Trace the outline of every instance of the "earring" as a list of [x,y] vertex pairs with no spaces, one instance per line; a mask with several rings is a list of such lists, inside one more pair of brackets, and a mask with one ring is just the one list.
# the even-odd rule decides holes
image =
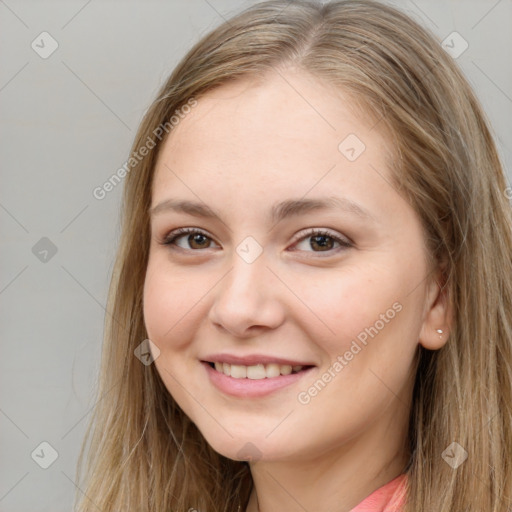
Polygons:
[[443,330],[441,329],[437,329],[436,331],[440,336],[442,339]]

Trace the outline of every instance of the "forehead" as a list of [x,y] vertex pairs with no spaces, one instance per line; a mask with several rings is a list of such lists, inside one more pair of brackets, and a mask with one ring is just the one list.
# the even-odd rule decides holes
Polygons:
[[208,139],[214,139],[218,142],[228,142],[225,136],[235,137],[239,140],[253,136],[267,139],[270,144],[275,136],[306,140],[325,138],[337,140],[345,132],[361,132],[373,123],[373,117],[362,109],[354,98],[346,92],[307,73],[292,68],[282,72],[272,72],[256,79],[248,78],[223,85],[208,92],[199,98],[198,103],[180,122],[173,130],[168,138],[170,145],[174,142],[182,144],[187,135],[208,135]]
[[291,69],[285,72],[271,73],[263,79],[253,80],[247,79],[220,86],[200,97],[196,106],[187,113],[173,129],[164,144],[157,163],[153,185],[154,202],[159,199],[171,185],[182,187],[184,183],[180,178],[205,185],[210,189],[228,180],[264,193],[269,184],[282,191],[295,189],[296,195],[304,195],[310,187],[336,166],[337,177],[350,181],[358,180],[364,166],[369,164],[378,167],[381,175],[388,173],[384,163],[389,148],[387,142],[374,127],[374,118],[362,110],[350,95],[303,72]]

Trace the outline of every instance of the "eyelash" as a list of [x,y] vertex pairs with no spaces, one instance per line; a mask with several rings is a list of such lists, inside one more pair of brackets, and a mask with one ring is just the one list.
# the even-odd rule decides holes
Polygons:
[[[327,250],[328,251],[306,251],[320,254],[325,252],[329,256],[342,250],[353,247],[353,244],[347,240],[339,237],[328,231],[311,227],[307,232],[303,233],[293,244],[293,245],[305,239],[315,236],[325,236],[340,244],[340,247]],[[177,239],[187,234],[200,234],[208,238],[213,241],[213,238],[206,232],[198,228],[179,228],[166,235],[160,243],[162,245],[172,246]],[[177,250],[199,252],[205,249],[185,249],[176,245]],[[173,251],[176,248],[172,247]]]

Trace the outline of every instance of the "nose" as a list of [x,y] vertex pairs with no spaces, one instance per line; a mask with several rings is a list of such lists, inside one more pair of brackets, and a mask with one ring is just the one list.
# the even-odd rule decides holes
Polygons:
[[267,330],[276,328],[284,322],[285,314],[284,304],[280,297],[279,281],[267,267],[267,263],[263,254],[251,263],[246,263],[236,252],[233,256],[232,267],[221,281],[212,291],[214,295],[214,300],[209,312],[209,320],[218,328],[224,330],[237,337],[251,337],[256,336]]

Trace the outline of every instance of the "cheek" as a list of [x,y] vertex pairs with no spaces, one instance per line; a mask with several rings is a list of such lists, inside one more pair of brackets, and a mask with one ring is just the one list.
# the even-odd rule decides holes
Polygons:
[[[405,272],[401,273],[397,267],[396,272],[384,269],[340,282],[340,292],[336,295],[334,304],[325,303],[326,321],[335,333],[327,337],[324,346],[331,362],[337,361],[341,363],[339,374],[347,390],[363,399],[366,395],[376,391],[373,387],[382,388],[380,377],[393,388],[399,388],[406,379],[417,345],[421,322],[420,316],[422,295],[421,285],[411,294],[410,284],[412,276]],[[365,387],[367,393],[360,393]]]
[[329,382],[319,398],[315,398],[324,385],[316,380],[307,384],[311,386],[310,391],[304,385],[302,399],[315,402],[314,410],[321,414],[321,405],[331,400],[345,410],[360,410],[366,414],[373,410],[377,413],[396,396],[389,390],[400,390],[408,378],[416,349],[421,324],[420,317],[422,294],[421,286],[411,293],[411,283],[417,275],[417,270],[412,272],[403,265],[359,265],[347,268],[333,279],[316,281],[315,286],[311,286],[311,279],[303,289],[302,299],[320,318],[315,318],[310,314],[304,315],[301,327],[326,355],[326,360],[317,379]]
[[193,273],[189,272],[184,276],[174,270],[170,271],[164,262],[159,261],[155,259],[149,263],[144,285],[143,300],[143,310],[145,324],[149,339],[155,342],[161,350],[167,350],[171,348],[177,350],[187,342],[187,332],[192,324],[197,321],[197,315],[203,313],[200,300],[206,292],[204,283],[194,279]]
[[[327,296],[322,298],[324,309],[320,309],[320,316],[335,334],[326,329],[321,322],[316,321],[315,333],[309,328],[309,335],[321,348],[328,358],[319,373],[309,382],[304,383],[298,400],[300,404],[309,404],[304,410],[313,417],[322,417],[326,430],[335,435],[342,423],[349,432],[356,432],[363,428],[360,421],[363,416],[370,422],[381,415],[391,403],[395,403],[396,396],[408,381],[417,345],[417,337],[419,330],[417,323],[417,310],[410,297],[404,298],[399,287],[387,285],[377,289],[375,285],[365,288],[354,284],[344,287],[336,294],[330,296],[336,303],[330,303]],[[301,328],[308,329],[306,320]],[[332,410],[328,404],[337,404]],[[327,416],[326,407],[331,411]]]
[[374,325],[379,332],[390,331],[400,323],[398,310],[403,308],[404,295],[403,290],[405,276],[400,277],[400,273],[392,271],[388,266],[358,266],[345,267],[341,272],[327,274],[319,279],[305,279],[301,288],[300,299],[309,311],[303,316],[303,329],[310,332],[312,339],[323,340],[321,345],[333,358],[349,349],[352,341],[357,339],[363,343],[369,338],[368,329],[375,333]]
[[185,275],[180,275],[179,271],[171,270],[166,262],[157,262],[156,258],[149,263],[143,290],[143,310],[144,320],[148,337],[158,348],[160,352],[154,363],[157,370],[165,386],[174,399],[187,414],[191,413],[189,401],[190,396],[185,392],[182,383],[188,371],[194,371],[194,366],[198,364],[194,355],[189,352],[195,331],[200,323],[199,318],[206,314],[200,300],[207,291],[206,284],[198,279],[194,280],[193,273],[189,272]]

